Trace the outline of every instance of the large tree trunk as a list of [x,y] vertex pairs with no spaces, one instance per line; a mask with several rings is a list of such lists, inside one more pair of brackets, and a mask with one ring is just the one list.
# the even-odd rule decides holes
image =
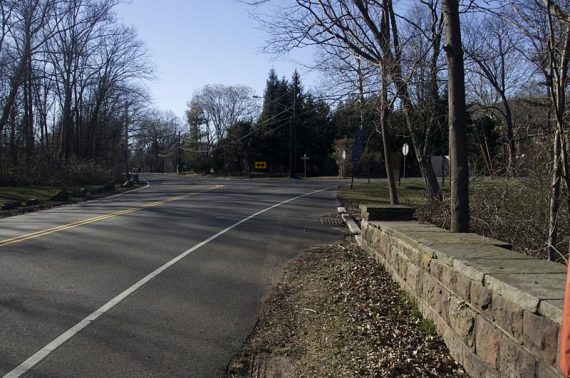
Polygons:
[[449,147],[451,179],[451,232],[469,232],[469,172],[466,143],[466,114],[465,95],[463,54],[458,6],[458,0],[443,0],[442,4],[446,34],[446,44],[445,49],[448,68],[448,98],[449,120]]

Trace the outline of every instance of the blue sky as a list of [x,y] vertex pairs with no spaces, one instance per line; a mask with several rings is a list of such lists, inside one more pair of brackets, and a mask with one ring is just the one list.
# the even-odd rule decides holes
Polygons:
[[264,31],[260,30],[256,21],[249,17],[248,6],[233,0],[131,0],[116,7],[116,12],[120,21],[137,29],[140,38],[145,44],[155,68],[156,78],[149,86],[156,108],[162,110],[170,110],[182,118],[187,104],[196,90],[207,84],[242,84],[252,87],[258,95],[262,95],[269,70],[274,67],[279,76],[290,77],[295,67],[299,70],[306,89],[315,83],[316,74],[309,73],[302,66],[293,62],[310,63],[313,54],[309,51],[295,53],[287,59],[282,58],[278,60],[261,52],[266,36]]

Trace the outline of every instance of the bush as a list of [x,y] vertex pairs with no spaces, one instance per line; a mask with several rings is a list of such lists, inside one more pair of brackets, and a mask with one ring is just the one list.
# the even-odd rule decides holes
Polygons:
[[[518,177],[501,176],[481,177],[472,178],[470,184],[470,212],[471,232],[506,241],[513,244],[513,249],[526,254],[544,259],[549,258],[546,243],[548,236],[548,216],[550,196],[550,158],[547,144],[537,144],[520,157],[516,170]],[[449,228],[450,215],[448,200],[419,207],[416,213],[420,221],[432,223],[443,228]],[[559,240],[556,246],[562,258],[567,252],[570,233],[568,218],[568,209],[565,205],[565,189],[562,189],[558,229]]]
[[110,169],[104,168],[92,161],[71,160],[65,163],[57,160],[47,158],[39,160],[29,172],[24,172],[20,171],[18,175],[18,180],[20,184],[27,185],[36,184],[58,186],[93,185],[103,182],[115,182],[117,178]]

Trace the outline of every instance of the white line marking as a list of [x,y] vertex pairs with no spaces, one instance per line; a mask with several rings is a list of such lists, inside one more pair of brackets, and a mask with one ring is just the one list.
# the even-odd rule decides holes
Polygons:
[[27,372],[42,360],[71,338],[80,331],[96,320],[99,317],[110,310],[130,295],[164,271],[198,249],[219,237],[251,219],[275,208],[301,198],[330,189],[329,187],[294,197],[259,211],[245,218],[222,230],[179,255],[166,263],[115,297],[48,344],[4,376],[4,378],[16,378]]
[[144,186],[131,190],[121,193],[117,194],[102,198],[103,199],[109,199],[119,197],[129,193],[131,193],[147,188],[151,186],[149,181],[147,180],[142,179],[141,181],[144,181],[146,184]]

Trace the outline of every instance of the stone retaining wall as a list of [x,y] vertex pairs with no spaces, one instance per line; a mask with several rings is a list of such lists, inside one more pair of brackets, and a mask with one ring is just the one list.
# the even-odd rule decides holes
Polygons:
[[431,225],[424,225],[409,221],[367,221],[364,215],[361,226],[363,244],[410,296],[416,300],[424,316],[433,320],[455,359],[460,362],[472,377],[561,377],[558,367],[558,337],[566,275],[566,266],[534,258],[510,251],[510,244],[473,234],[454,234]]

